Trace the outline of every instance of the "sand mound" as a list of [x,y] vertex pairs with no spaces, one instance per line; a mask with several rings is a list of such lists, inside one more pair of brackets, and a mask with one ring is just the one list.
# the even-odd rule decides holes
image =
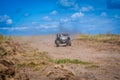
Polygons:
[[0,60],[0,80],[29,80],[28,76],[24,73],[23,72],[22,70],[17,70],[12,62],[11,62],[4,60]]

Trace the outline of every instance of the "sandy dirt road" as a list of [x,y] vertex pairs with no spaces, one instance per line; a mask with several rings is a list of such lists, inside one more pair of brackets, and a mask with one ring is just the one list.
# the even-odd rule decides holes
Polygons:
[[[86,61],[94,64],[99,66],[100,67],[96,69],[86,68],[88,66],[74,65],[75,64],[71,65],[68,64],[66,65],[68,69],[69,69],[79,77],[81,73],[81,72],[86,74],[89,79],[86,80],[94,80],[93,77],[95,77],[95,80],[120,80],[120,48],[119,46],[115,47],[117,46],[107,44],[103,45],[102,43],[98,45],[98,44],[94,46],[90,47],[87,42],[82,41],[78,41],[74,40],[72,42],[72,46],[63,47],[65,46],[56,47],[54,43],[55,37],[55,35],[45,35],[43,36],[25,37],[20,37],[16,38],[16,41],[18,41],[24,44],[29,44],[32,48],[36,49],[40,52],[48,52],[48,55],[53,58],[56,59],[66,58],[71,59],[77,59],[82,61]],[[92,75],[94,76],[89,76]],[[93,42],[92,44],[94,44]]]

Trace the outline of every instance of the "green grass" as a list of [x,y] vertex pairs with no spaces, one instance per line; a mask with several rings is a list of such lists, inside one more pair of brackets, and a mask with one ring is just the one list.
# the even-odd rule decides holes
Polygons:
[[55,59],[57,60],[52,60],[57,64],[63,64],[67,63],[78,64],[91,64],[88,62],[86,62],[75,59]]
[[[66,57],[65,59],[52,59],[51,57],[48,56],[48,52],[41,52],[40,55],[36,55],[36,56],[39,56],[39,59],[44,61],[44,60],[47,61],[48,63],[55,63],[55,64],[65,64],[65,63],[72,63],[72,64],[91,64],[89,62],[81,61],[76,59],[67,59]],[[34,56],[35,56],[35,55]]]

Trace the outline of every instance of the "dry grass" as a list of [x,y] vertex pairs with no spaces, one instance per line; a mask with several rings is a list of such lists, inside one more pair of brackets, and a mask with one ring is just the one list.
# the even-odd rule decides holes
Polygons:
[[0,44],[3,42],[5,37],[4,36],[0,34]]
[[88,66],[87,66],[84,68],[91,69],[96,69],[100,67],[101,66],[95,65],[97,64],[93,64]]
[[11,39],[11,37],[9,36],[5,36],[1,34],[0,35],[0,44],[6,41],[12,40]]
[[99,42],[110,43],[114,43],[120,45],[120,35],[114,34],[100,34],[96,35],[84,34],[80,34],[77,38],[77,40],[83,40],[94,41]]

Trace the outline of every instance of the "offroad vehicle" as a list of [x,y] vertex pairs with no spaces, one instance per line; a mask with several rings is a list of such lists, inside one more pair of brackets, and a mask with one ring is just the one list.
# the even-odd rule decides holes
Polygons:
[[65,46],[71,46],[71,39],[69,34],[65,33],[59,33],[61,34],[56,34],[56,38],[55,41],[56,47],[59,47],[60,44],[65,44]]

